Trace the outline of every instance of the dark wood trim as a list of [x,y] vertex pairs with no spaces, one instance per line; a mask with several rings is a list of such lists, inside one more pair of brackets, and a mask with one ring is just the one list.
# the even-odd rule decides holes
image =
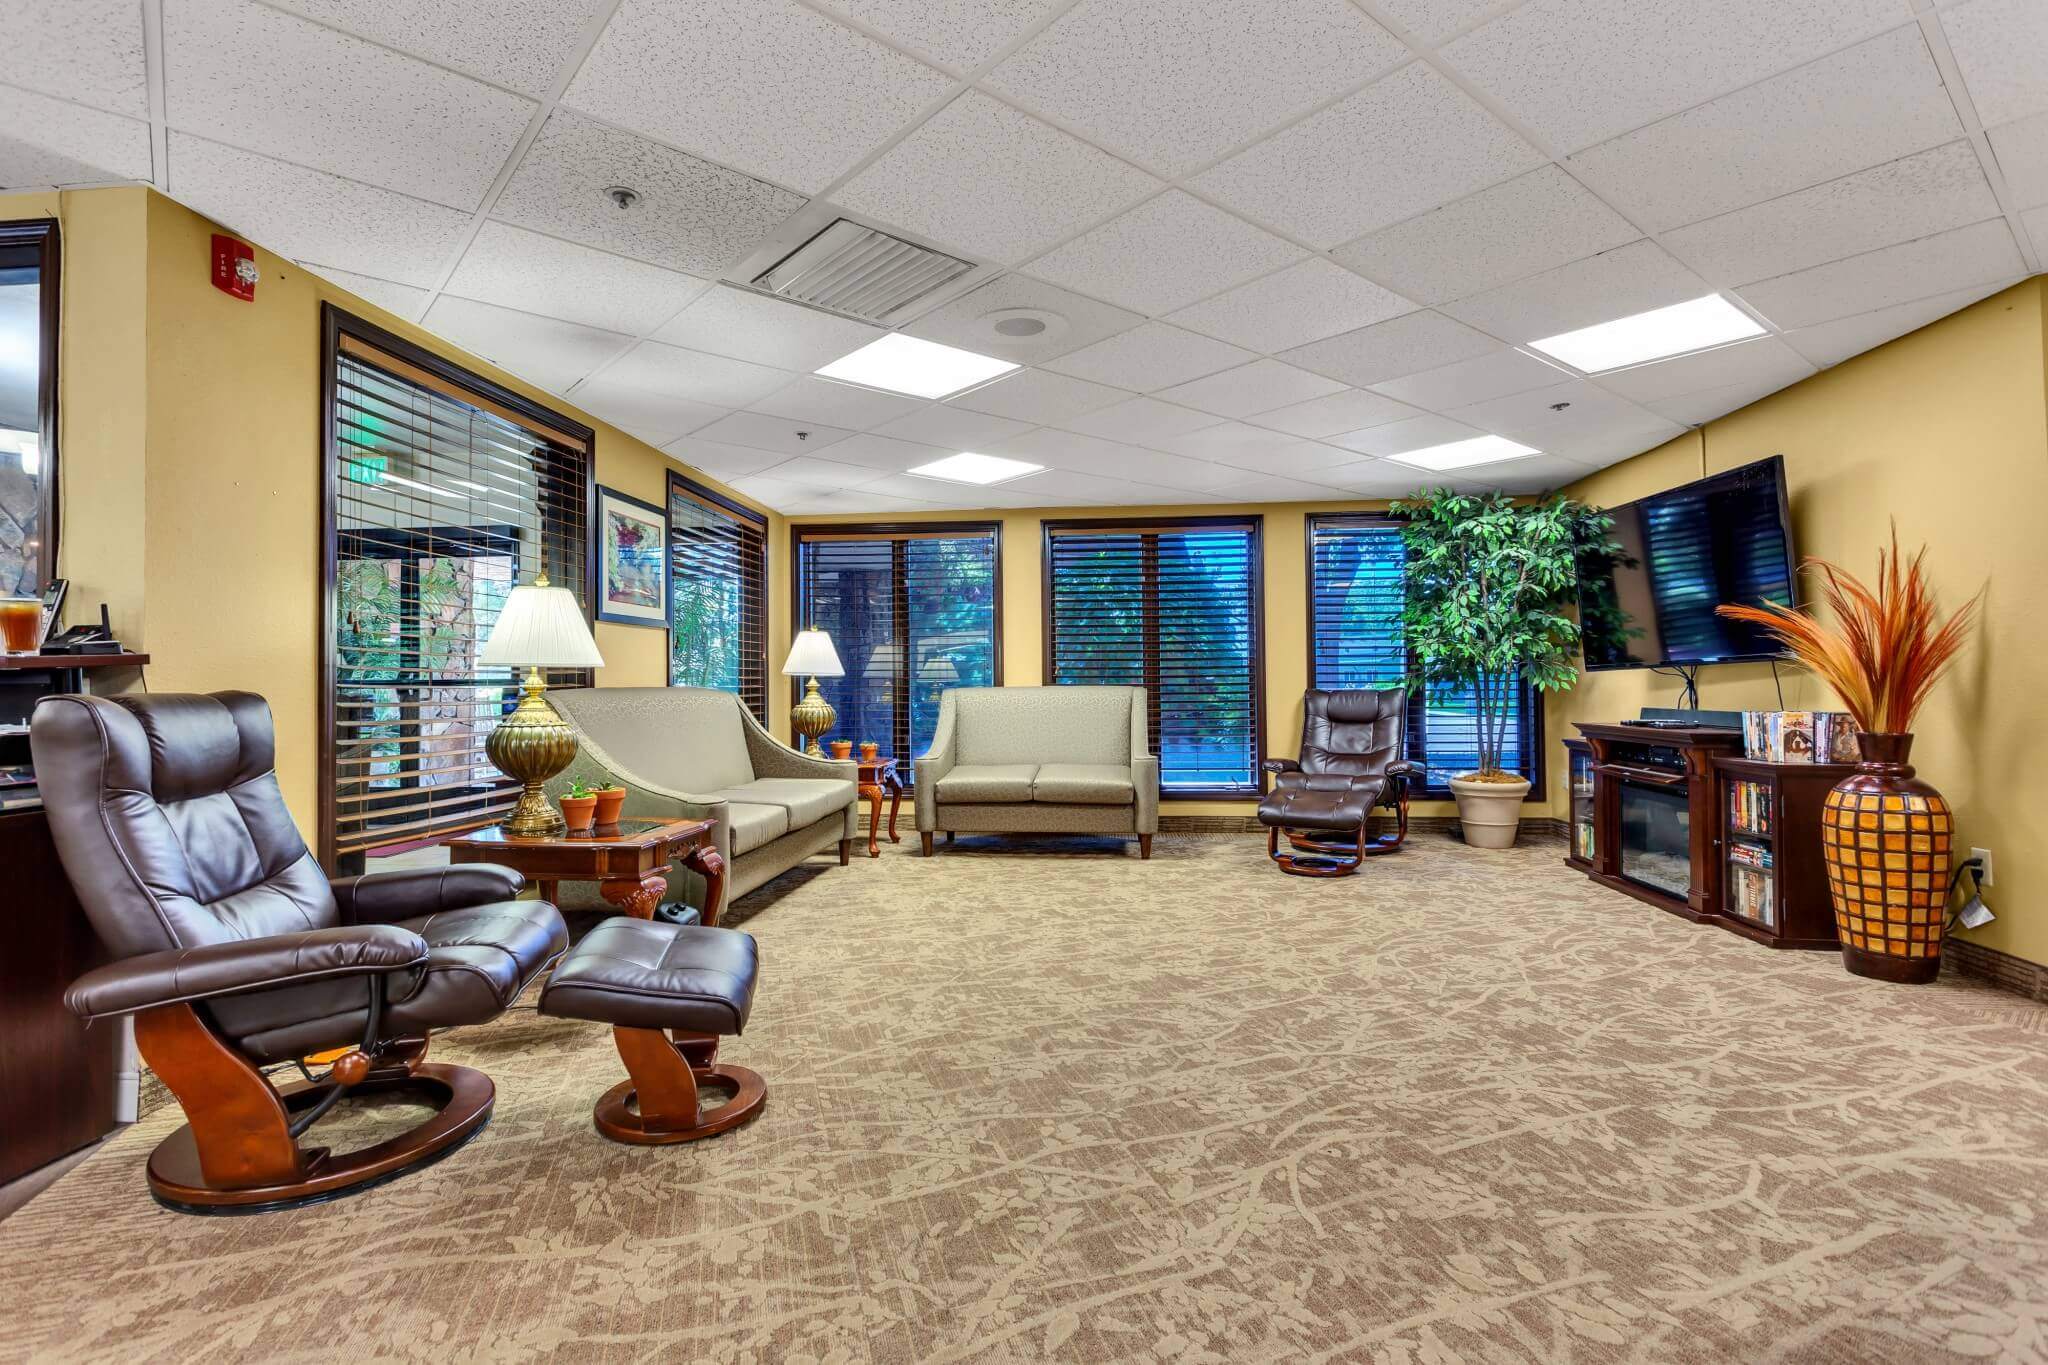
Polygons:
[[62,284],[61,225],[55,218],[0,222],[0,246],[33,247],[39,250],[38,270],[39,346],[38,402],[40,471],[37,477],[38,583],[45,584],[57,575],[61,516],[59,438],[61,291]]
[[[769,616],[770,588],[770,527],[767,515],[722,494],[671,467],[667,474],[665,515],[669,529],[669,546],[674,544],[674,501],[678,495],[718,512],[723,513],[759,533],[760,543],[757,602],[759,638],[758,661],[761,681],[760,714],[757,718],[765,726],[769,720],[765,714],[772,684]],[[674,629],[674,562],[669,563],[667,575],[667,658],[664,663],[664,678],[673,686],[672,663],[675,652]],[[747,702],[742,673],[742,700]]]
[[[1004,610],[1003,524],[999,521],[952,521],[913,523],[824,523],[792,524],[789,529],[789,589],[791,638],[806,627],[802,609],[802,548],[805,543],[838,540],[907,540],[989,535],[992,545],[993,639],[991,668],[998,686],[1005,685],[1003,641]],[[793,707],[801,698],[802,679],[790,678],[788,684],[790,702]],[[791,732],[791,744],[795,748],[801,741]],[[898,760],[908,761],[916,756],[898,754]],[[901,573],[895,575],[899,585],[903,582]],[[906,670],[909,645],[906,640]]]
[[[1251,536],[1250,572],[1252,673],[1253,787],[1250,791],[1213,788],[1161,789],[1160,801],[1216,801],[1257,803],[1263,794],[1262,766],[1266,756],[1267,680],[1265,661],[1264,540],[1264,513],[1198,516],[1062,518],[1041,520],[1041,557],[1042,681],[1052,686],[1057,635],[1053,612],[1053,541],[1062,533],[1109,535],[1123,530],[1139,535],[1163,531],[1246,528]],[[1153,736],[1158,734],[1159,688],[1147,686]],[[1148,648],[1147,679],[1149,684],[1154,676],[1153,649]]]

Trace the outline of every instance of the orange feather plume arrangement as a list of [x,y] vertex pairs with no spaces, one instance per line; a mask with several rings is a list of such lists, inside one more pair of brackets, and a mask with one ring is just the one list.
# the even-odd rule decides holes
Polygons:
[[1889,553],[1881,549],[1875,589],[1824,559],[1808,558],[1804,565],[1819,574],[1832,621],[1824,622],[1805,611],[1777,606],[1722,605],[1716,609],[1722,616],[1759,625],[1782,641],[1798,661],[1834,688],[1861,731],[1905,734],[1928,695],[1956,658],[1975,625],[1981,591],[1943,621],[1923,567],[1925,546],[1909,560],[1901,553],[1894,524]]

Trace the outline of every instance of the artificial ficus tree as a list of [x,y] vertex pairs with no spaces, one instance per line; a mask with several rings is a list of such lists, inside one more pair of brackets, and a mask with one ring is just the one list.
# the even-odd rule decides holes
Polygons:
[[1393,506],[1403,519],[1407,578],[1403,625],[1418,684],[1425,688],[1471,688],[1475,701],[1480,767],[1470,778],[1485,781],[1521,780],[1502,766],[1515,689],[1523,679],[1540,692],[1567,689],[1576,681],[1580,628],[1565,608],[1575,600],[1581,557],[1616,551],[1606,536],[1613,520],[1606,513],[1558,494],[1522,504],[1504,493],[1470,494],[1431,488]]

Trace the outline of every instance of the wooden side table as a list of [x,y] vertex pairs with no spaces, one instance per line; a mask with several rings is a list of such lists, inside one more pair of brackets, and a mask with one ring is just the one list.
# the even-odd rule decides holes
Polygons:
[[856,760],[858,771],[858,797],[870,803],[869,853],[871,858],[878,857],[882,798],[887,793],[890,798],[888,837],[891,844],[900,842],[896,827],[903,786],[894,758],[879,758],[872,760]]
[[715,926],[723,906],[726,866],[715,847],[713,822],[706,820],[663,821],[639,819],[579,832],[537,837],[511,836],[500,825],[475,831],[447,843],[452,863],[494,863],[512,867],[535,882],[543,898],[553,901],[559,881],[596,881],[605,900],[631,916],[650,919],[666,889],[665,871],[673,860],[702,876],[707,884],[701,922]]

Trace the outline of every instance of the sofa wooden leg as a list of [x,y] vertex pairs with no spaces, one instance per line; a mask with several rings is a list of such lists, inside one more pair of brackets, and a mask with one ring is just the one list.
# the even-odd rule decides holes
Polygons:
[[853,845],[855,841],[850,839],[841,839],[838,845],[840,866],[850,866]]
[[955,831],[949,830],[945,832],[945,842],[949,847],[955,844],[957,835]]
[[1138,838],[1141,860],[1149,860],[1152,853],[1153,835],[1141,833]]
[[933,856],[934,850],[934,833],[921,831],[919,836],[922,856],[929,857]]

